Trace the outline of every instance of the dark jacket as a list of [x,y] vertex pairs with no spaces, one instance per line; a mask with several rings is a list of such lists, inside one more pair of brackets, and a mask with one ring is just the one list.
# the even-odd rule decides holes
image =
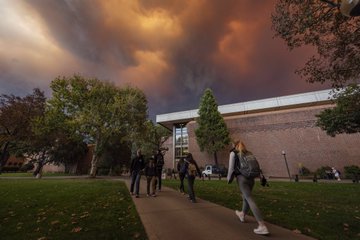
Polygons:
[[135,156],[137,157],[133,158],[131,163],[130,170],[131,174],[134,171],[138,172],[142,170],[143,168],[144,170],[145,164],[145,163],[143,155],[139,155],[141,156]]
[[156,176],[157,174],[155,163],[155,162],[150,160],[146,165],[145,167],[145,171],[144,171],[146,176]]

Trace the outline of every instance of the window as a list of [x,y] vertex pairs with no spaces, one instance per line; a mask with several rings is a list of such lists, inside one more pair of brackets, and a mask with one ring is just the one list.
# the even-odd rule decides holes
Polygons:
[[189,144],[188,137],[187,128],[185,124],[179,124],[175,126],[175,160],[177,160],[181,157],[185,156],[188,152],[188,142]]

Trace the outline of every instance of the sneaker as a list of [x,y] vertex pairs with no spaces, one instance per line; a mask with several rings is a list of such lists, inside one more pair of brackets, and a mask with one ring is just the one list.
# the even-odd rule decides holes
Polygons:
[[256,234],[263,235],[268,235],[269,233],[269,232],[266,226],[258,226],[258,228],[254,229],[254,233]]
[[155,197],[156,197],[156,194],[155,193],[150,196]]
[[147,194],[147,197],[151,196],[149,195],[151,194]]
[[135,197],[138,198],[139,198],[139,195],[137,193]]
[[240,218],[238,219],[242,222],[245,222],[245,218],[244,220],[245,215],[241,212],[237,210],[236,209],[235,214]]

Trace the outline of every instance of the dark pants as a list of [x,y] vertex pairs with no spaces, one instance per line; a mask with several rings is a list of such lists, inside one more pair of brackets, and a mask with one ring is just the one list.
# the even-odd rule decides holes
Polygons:
[[140,176],[140,171],[133,171],[131,175],[131,181],[130,192],[133,193],[134,193],[134,184],[135,186],[135,194],[138,195],[139,195],[140,182],[141,174]]
[[195,197],[194,186],[195,176],[189,176],[187,177],[188,181],[188,192],[190,200],[195,201]]
[[179,189],[181,193],[182,192],[183,194],[184,190],[184,182],[185,174],[179,173],[180,185]]
[[151,194],[155,194],[156,186],[156,176],[149,176],[145,177],[147,178],[147,194],[150,194],[150,184],[151,186]]
[[159,167],[157,170],[157,184],[159,185],[158,188],[160,191],[161,189],[161,184],[162,180],[161,182],[162,178],[162,168],[160,169]]

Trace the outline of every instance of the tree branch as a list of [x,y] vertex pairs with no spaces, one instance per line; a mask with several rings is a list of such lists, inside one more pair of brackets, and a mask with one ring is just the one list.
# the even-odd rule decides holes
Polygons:
[[332,7],[340,7],[340,4],[334,2],[329,0],[319,0],[326,3],[327,3]]

